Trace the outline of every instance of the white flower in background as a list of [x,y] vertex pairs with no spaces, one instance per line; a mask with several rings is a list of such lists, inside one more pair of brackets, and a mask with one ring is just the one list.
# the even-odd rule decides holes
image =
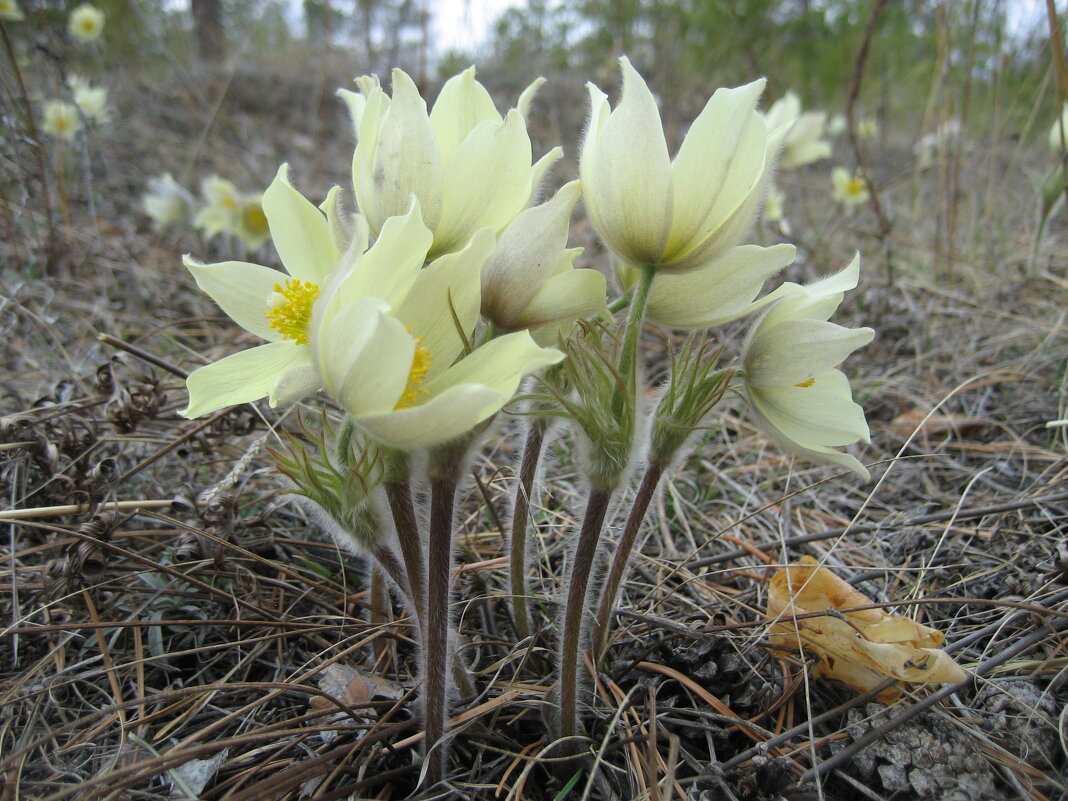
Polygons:
[[155,223],[157,228],[162,229],[185,219],[190,212],[194,202],[193,196],[168,173],[151,179],[148,183],[147,190],[142,196],[142,204],[146,213]]
[[582,252],[582,248],[567,249],[570,215],[580,196],[580,182],[572,181],[560,189],[553,198],[543,204],[523,210],[503,231],[481,274],[481,306],[483,316],[501,331],[533,330],[539,340],[555,341],[555,332],[559,326],[567,325],[580,318],[592,317],[606,311],[606,281],[601,273],[592,269],[573,269],[574,259]]
[[841,135],[847,130],[847,121],[845,115],[841,113],[835,113],[830,119],[827,125],[827,132],[829,136],[836,137]]
[[357,203],[373,234],[377,236],[388,218],[407,213],[412,195],[418,198],[424,221],[435,237],[427,258],[462,249],[477,230],[486,226],[499,233],[531,200],[549,166],[562,155],[556,147],[532,166],[532,151],[524,116],[541,78],[521,94],[517,107],[502,117],[485,88],[475,80],[475,69],[471,68],[445,82],[430,114],[411,77],[398,68],[392,72],[392,97],[385,94],[374,77],[357,79],[360,93],[339,90],[351,113],[358,140],[353,159],[353,183]]
[[24,20],[24,16],[18,4],[17,0],[0,0],[0,19],[7,21],[20,21]]
[[691,126],[674,160],[670,160],[658,109],[651,91],[626,57],[619,59],[623,74],[623,98],[613,111],[605,94],[590,83],[591,117],[579,160],[585,208],[597,233],[619,259],[633,266],[653,266],[663,270],[686,270],[705,265],[739,242],[753,222],[764,196],[764,188],[788,126],[770,132],[755,107],[766,81],[762,79],[736,89],[718,89]]
[[955,118],[950,118],[939,125],[937,129],[921,138],[913,148],[913,152],[917,160],[917,168],[925,169],[933,164],[940,149],[959,138],[962,128],[959,120]]
[[787,283],[777,291],[779,299],[755,322],[743,346],[741,359],[744,383],[755,418],[765,434],[790,451],[849,469],[866,480],[870,473],[854,456],[834,449],[860,441],[869,442],[869,432],[862,408],[853,401],[848,379],[837,367],[850,353],[872,341],[875,332],[869,328],[848,329],[826,321],[839,306],[846,291],[855,288],[859,279],[859,253],[843,271],[806,286]]
[[101,36],[105,23],[105,14],[99,8],[87,3],[78,6],[69,14],[67,30],[71,36],[85,43],[93,42]]
[[773,185],[769,189],[764,204],[763,217],[767,222],[778,223],[782,221],[784,216],[784,210],[785,194],[777,187]]
[[199,417],[228,406],[268,397],[271,405],[296,401],[322,386],[314,367],[309,339],[313,305],[321,289],[339,265],[340,257],[326,216],[289,184],[286,168],[284,164],[263,196],[263,209],[276,250],[286,273],[256,264],[234,261],[204,265],[186,256],[185,263],[199,286],[239,325],[268,343],[229,356],[194,371],[188,378],[189,406],[180,414],[189,418]]
[[270,230],[267,217],[264,211],[262,203],[262,195],[241,195],[238,199],[236,214],[236,222],[234,231],[247,248],[254,250],[262,246],[270,237]]
[[77,105],[91,122],[100,123],[107,122],[110,117],[110,110],[108,106],[108,90],[103,87],[94,86],[81,76],[71,75],[68,80],[74,100]]
[[42,130],[49,135],[67,141],[73,141],[82,128],[82,122],[77,107],[67,101],[59,100],[49,100],[44,104]]
[[1049,145],[1051,150],[1055,153],[1060,153],[1065,147],[1065,143],[1068,142],[1068,103],[1065,103],[1062,108],[1062,112],[1059,118],[1052,124],[1049,134]]
[[237,188],[233,183],[216,175],[211,175],[201,182],[201,194],[206,204],[194,216],[193,224],[209,239],[222,232],[235,231],[239,222],[238,213],[240,198]]
[[346,264],[316,303],[312,331],[312,351],[325,388],[339,402],[360,429],[379,442],[401,449],[431,447],[457,438],[496,413],[514,396],[524,376],[564,358],[559,351],[538,346],[526,330],[499,336],[465,354],[479,319],[481,272],[495,245],[492,228],[479,229],[462,250],[444,255],[422,267],[434,236],[423,223],[417,199],[407,214],[387,220],[372,248],[362,253],[367,241],[355,243],[345,257]]
[[837,167],[832,170],[832,197],[838,202],[847,206],[854,206],[865,202],[871,197],[866,176],[859,170],[855,173],[851,173],[844,167]]
[[865,117],[858,121],[856,128],[857,134],[861,139],[871,140],[878,136],[879,128],[876,118],[870,117]]
[[784,96],[775,102],[764,116],[768,130],[775,130],[784,125],[792,124],[784,141],[782,152],[779,159],[779,168],[785,170],[804,166],[831,157],[831,144],[822,138],[826,125],[826,114],[822,112],[802,112],[799,97],[794,92],[787,92]]

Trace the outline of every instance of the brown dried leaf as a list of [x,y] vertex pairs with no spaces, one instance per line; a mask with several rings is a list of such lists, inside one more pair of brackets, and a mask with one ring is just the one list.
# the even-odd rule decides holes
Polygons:
[[[798,643],[821,658],[813,671],[815,676],[839,681],[862,693],[890,677],[916,684],[960,682],[966,678],[964,670],[940,648],[944,640],[942,633],[902,616],[891,615],[880,609],[866,609],[795,620],[794,615],[871,605],[872,601],[809,556],[804,556],[799,563],[780,569],[770,582],[767,615],[773,621],[770,638],[773,644],[786,648],[798,648]],[[886,704],[900,696],[901,690],[895,687],[880,694],[879,699]]]

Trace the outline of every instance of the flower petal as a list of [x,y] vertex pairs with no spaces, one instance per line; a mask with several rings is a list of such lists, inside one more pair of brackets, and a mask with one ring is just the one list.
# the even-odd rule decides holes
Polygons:
[[[658,264],[663,255],[670,231],[673,210],[671,166],[659,112],[654,98],[645,82],[624,56],[620,61],[623,74],[623,92],[621,101],[593,135],[593,120],[583,152],[584,159],[589,148],[597,150],[591,165],[580,164],[580,174],[591,215],[598,232],[612,251],[634,264]],[[591,103],[596,103],[591,90]],[[595,107],[594,113],[604,113]]]
[[182,261],[193,276],[199,288],[211,297],[227,315],[246,330],[267,341],[279,341],[280,335],[270,327],[266,314],[268,302],[276,284],[285,282],[287,274],[256,264],[235,261],[210,264],[201,264],[187,255]]
[[[512,109],[501,124],[485,121],[476,126],[460,144],[446,168],[443,206],[440,222],[435,229],[435,242],[430,257],[461,249],[478,228],[489,227],[496,232],[504,228],[525,206],[531,192],[531,146],[522,115]],[[483,181],[481,191],[472,191],[472,180]]]
[[761,333],[750,344],[744,356],[744,366],[748,383],[755,387],[766,388],[799,384],[808,381],[817,373],[841,363],[854,351],[870,342],[875,335],[871,328],[850,329],[833,323],[807,319],[791,319],[773,326],[761,325]]
[[541,205],[524,209],[503,231],[492,254],[482,271],[482,313],[497,325],[512,330],[517,327],[514,322],[539,292],[544,284],[556,270],[568,238],[570,217],[581,191],[579,181],[572,181],[560,189],[552,199]]
[[443,86],[430,114],[430,123],[434,131],[443,163],[448,162],[464,138],[481,122],[488,120],[499,123],[503,120],[489,93],[475,78],[475,67],[470,67],[463,72],[449,79]]
[[190,398],[188,407],[179,413],[183,416],[192,419],[229,406],[252,401],[268,396],[288,371],[305,367],[311,362],[310,348],[288,341],[271,343],[237,353],[192,372],[186,380]]
[[[378,124],[377,135],[369,145],[374,155],[354,174],[357,200],[373,231],[378,233],[389,217],[404,214],[410,206],[410,195],[415,194],[419,199],[424,221],[431,230],[436,229],[442,209],[444,168],[424,102],[411,78],[401,70],[395,69],[393,73],[393,95]],[[370,97],[364,112],[358,149],[365,147],[363,131],[372,110]]]
[[433,396],[438,394],[450,387],[467,383],[475,383],[490,387],[504,397],[502,405],[516,392],[520,383],[525,376],[542,368],[560,362],[565,355],[556,349],[540,347],[525,330],[496,338],[478,348],[437,377],[427,382],[424,388]]
[[821,446],[831,447],[845,445],[862,440],[869,441],[869,431],[862,408],[852,400],[848,379],[841,371],[832,369],[819,374],[804,386],[787,385],[773,389],[754,391],[752,397],[762,413],[775,428],[793,441],[806,447]]
[[607,312],[606,301],[606,280],[604,275],[593,269],[569,269],[549,278],[528,305],[516,317],[513,323],[514,328],[532,328],[556,322],[594,317]]
[[271,185],[264,193],[262,203],[274,245],[284,266],[294,278],[319,284],[336,268],[341,253],[334,243],[329,224],[323,213],[290,185],[288,178],[288,165],[283,163]]
[[737,206],[740,194],[748,190],[761,169],[765,144],[764,125],[753,122],[759,119],[754,109],[766,82],[761,79],[739,88],[717,90],[690,128],[672,166],[673,205],[674,216],[666,256],[671,260],[693,247],[720,221],[725,212]]
[[466,384],[453,387],[423,404],[382,414],[362,416],[354,419],[355,424],[376,440],[392,447],[407,450],[436,446],[457,438],[497,412],[508,399],[488,387],[475,384]]
[[382,413],[392,410],[404,392],[408,382],[416,346],[414,340],[400,321],[388,314],[389,308],[380,298],[362,297],[342,308],[316,331],[314,347],[315,358],[328,392],[353,416]]
[[793,245],[781,244],[767,248],[751,245],[732,248],[705,266],[682,272],[668,270],[659,272],[654,279],[646,309],[647,318],[652,322],[676,328],[699,329],[720,325],[753,312],[764,303],[754,301],[765,281],[793,261],[797,250]]
[[480,273],[494,246],[493,232],[487,228],[478,230],[463,250],[440,257],[421,271],[404,301],[396,310],[396,316],[408,326],[412,335],[421,339],[433,358],[427,374],[428,382],[448,368],[463,351],[465,340],[470,340],[478,320],[481,302]]

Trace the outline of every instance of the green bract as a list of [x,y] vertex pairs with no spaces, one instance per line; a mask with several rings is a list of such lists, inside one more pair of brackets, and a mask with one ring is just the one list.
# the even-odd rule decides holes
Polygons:
[[742,371],[752,410],[765,433],[788,450],[845,467],[867,480],[869,472],[854,456],[834,448],[870,438],[862,407],[853,401],[847,377],[835,367],[855,350],[871,342],[875,332],[869,328],[848,329],[826,321],[841,303],[845,291],[855,288],[859,277],[859,253],[842,272],[806,286],[785,284],[779,299],[754,324],[742,349]]

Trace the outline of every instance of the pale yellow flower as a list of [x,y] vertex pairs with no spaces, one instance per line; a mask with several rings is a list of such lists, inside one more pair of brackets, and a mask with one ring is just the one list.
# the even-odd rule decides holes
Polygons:
[[835,167],[832,172],[833,198],[838,202],[850,207],[866,202],[870,197],[869,185],[866,176],[859,170],[855,173],[850,173],[845,167]]
[[374,77],[358,79],[359,93],[339,90],[351,113],[358,141],[353,159],[353,182],[357,203],[373,234],[377,235],[389,218],[407,212],[412,194],[418,199],[424,222],[435,238],[427,258],[462,249],[477,230],[486,226],[499,233],[531,200],[549,166],[562,154],[556,147],[532,166],[532,150],[523,115],[541,80],[536,81],[520,96],[518,107],[501,116],[485,88],[476,81],[473,67],[445,83],[430,113],[411,78],[399,68],[392,72],[392,97],[385,94]]
[[142,204],[146,213],[155,223],[158,228],[163,229],[186,218],[194,202],[192,195],[168,173],[167,173],[150,180],[146,191],[142,196]]
[[238,210],[240,202],[240,197],[236,186],[231,182],[216,175],[211,175],[201,182],[201,194],[205,201],[205,205],[196,214],[193,221],[194,226],[203,232],[209,239],[222,232],[235,232],[239,221]]
[[82,128],[82,122],[77,107],[67,101],[59,100],[49,100],[44,105],[42,129],[45,133],[62,140],[73,141]]
[[85,3],[74,9],[69,15],[67,30],[71,36],[85,43],[93,42],[101,36],[105,23],[105,13],[91,4]]
[[826,321],[842,302],[845,292],[856,287],[859,277],[859,253],[843,271],[808,285],[785,284],[776,293],[778,299],[754,324],[742,348],[742,371],[751,409],[764,433],[790,451],[847,468],[867,480],[869,471],[853,456],[834,448],[870,439],[863,409],[853,401],[847,377],[836,367],[851,353],[871,341],[875,334],[871,328],[848,329]]
[[787,92],[784,96],[774,103],[765,115],[765,121],[769,130],[774,130],[783,125],[791,125],[784,141],[782,152],[779,159],[779,168],[785,170],[807,165],[831,157],[831,144],[822,138],[826,127],[826,114],[822,112],[801,112],[800,100],[794,92]]
[[263,209],[276,250],[286,273],[256,264],[232,261],[205,265],[186,256],[185,263],[199,286],[239,325],[268,343],[229,356],[194,371],[188,378],[189,406],[180,414],[193,419],[228,406],[268,397],[272,406],[301,399],[322,386],[313,365],[309,336],[313,306],[322,288],[339,265],[341,254],[336,248],[327,217],[290,185],[285,164],[263,196]]
[[859,120],[856,126],[857,135],[862,139],[874,139],[878,134],[879,128],[877,120],[873,117],[868,116]]
[[788,126],[770,132],[755,106],[766,81],[762,79],[736,89],[718,89],[692,124],[674,161],[670,159],[655,97],[626,57],[620,59],[623,76],[623,97],[614,111],[609,105],[607,96],[592,84],[588,85],[591,105],[590,120],[581,153],[580,166],[585,208],[594,227],[609,249],[626,264],[669,270],[686,270],[705,265],[739,242],[754,221],[763,198],[765,185]]
[[0,19],[7,21],[20,21],[24,20],[24,16],[18,4],[17,0],[0,0]]
[[254,250],[262,246],[270,237],[270,231],[268,221],[262,205],[262,195],[244,195],[239,198],[236,211],[236,223],[234,231],[247,248]]
[[90,121],[98,123],[105,123],[110,117],[110,110],[107,103],[108,97],[108,90],[103,87],[94,86],[79,76],[73,75],[67,80],[75,102]]
[[482,271],[482,315],[500,331],[530,329],[540,341],[554,341],[557,328],[606,311],[606,283],[604,275],[594,269],[573,269],[574,259],[582,252],[582,248],[567,248],[570,215],[580,196],[580,183],[574,180],[561,188],[550,201],[522,211],[502,233],[493,252]]
[[782,221],[784,214],[784,210],[785,194],[778,188],[774,186],[769,188],[764,205],[763,217],[767,222],[776,223]]
[[495,338],[464,355],[479,319],[481,271],[495,244],[492,229],[479,229],[462,250],[439,257],[422,267],[434,236],[423,223],[418,201],[414,200],[409,213],[386,220],[373,247],[365,252],[357,240],[345,256],[346,265],[316,303],[312,329],[313,354],[325,388],[334,396],[360,429],[377,441],[401,449],[430,447],[453,440],[498,412],[514,395],[525,376],[564,357],[558,350],[539,347],[526,330]]

